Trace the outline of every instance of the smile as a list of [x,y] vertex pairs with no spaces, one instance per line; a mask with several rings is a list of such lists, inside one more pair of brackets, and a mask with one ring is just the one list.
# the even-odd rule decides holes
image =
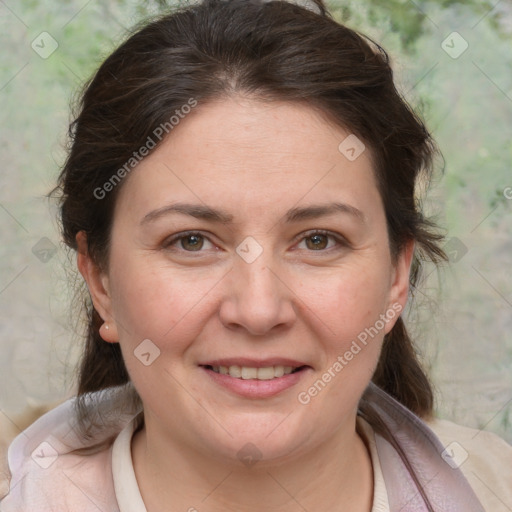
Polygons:
[[249,361],[234,361],[225,361],[212,361],[208,364],[198,365],[214,385],[238,396],[251,399],[265,399],[278,395],[289,389],[299,385],[313,370],[310,366],[304,365],[299,362],[286,361],[286,365],[277,363],[284,363],[285,361]]
[[246,380],[252,379],[261,380],[271,380],[275,378],[279,378],[295,372],[300,371],[302,367],[282,366],[255,367],[237,366],[238,365],[226,366],[212,366],[208,365],[204,367],[218,374],[227,375],[234,378]]

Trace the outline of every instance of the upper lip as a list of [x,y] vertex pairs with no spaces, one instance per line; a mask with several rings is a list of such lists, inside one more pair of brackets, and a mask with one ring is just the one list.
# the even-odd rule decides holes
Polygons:
[[308,366],[306,363],[291,359],[278,357],[263,359],[253,359],[251,358],[242,357],[238,358],[228,358],[209,360],[198,364],[201,366],[223,366],[227,367],[234,366],[260,368],[275,366],[287,366],[295,368],[303,366]]

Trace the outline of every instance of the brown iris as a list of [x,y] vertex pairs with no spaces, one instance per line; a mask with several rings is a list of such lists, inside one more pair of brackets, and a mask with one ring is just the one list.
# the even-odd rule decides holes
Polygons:
[[[328,242],[328,237],[325,235],[320,234],[316,234],[306,238],[306,244],[310,250],[311,249],[316,250],[323,249],[327,246]],[[308,243],[312,241],[312,244]]]
[[203,237],[199,235],[195,235],[191,234],[186,236],[181,239],[181,244],[184,250],[196,251],[199,250],[203,247],[204,241]]

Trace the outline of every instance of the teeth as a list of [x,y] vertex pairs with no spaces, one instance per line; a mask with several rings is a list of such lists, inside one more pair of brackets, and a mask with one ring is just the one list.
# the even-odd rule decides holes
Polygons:
[[249,379],[266,380],[270,380],[274,378],[282,377],[284,375],[292,373],[294,368],[289,366],[274,366],[261,368],[247,367],[242,367],[234,365],[229,367],[223,366],[216,366],[212,367],[213,371],[236,378],[240,378],[245,380]]
[[260,380],[268,380],[273,379],[273,378],[282,376],[282,372],[279,373],[275,370],[283,367],[276,367],[278,368],[270,367],[267,367],[263,368],[258,368],[256,374],[257,372],[257,376],[254,377]]
[[241,375],[242,379],[246,380],[249,379],[256,379],[258,376],[258,369],[256,368],[242,367],[241,370]]
[[237,378],[241,378],[242,376],[241,367],[237,366],[230,366],[228,369],[228,374],[233,377]]

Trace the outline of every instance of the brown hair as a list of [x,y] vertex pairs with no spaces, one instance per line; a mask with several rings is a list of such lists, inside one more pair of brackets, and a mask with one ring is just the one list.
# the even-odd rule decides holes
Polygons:
[[[386,214],[391,254],[395,259],[409,239],[416,242],[411,284],[416,285],[422,260],[427,259],[437,262],[446,257],[439,245],[441,238],[421,213],[415,195],[417,181],[430,182],[436,148],[425,126],[396,90],[386,52],[371,40],[334,21],[320,0],[315,0],[319,13],[288,2],[248,0],[207,0],[202,3],[184,8],[155,20],[135,32],[105,60],[83,92],[77,117],[70,126],[70,150],[55,192],[59,191],[63,239],[69,247],[77,250],[76,235],[81,229],[86,233],[89,254],[102,269],[108,268],[109,239],[115,201],[123,181],[102,198],[95,192],[114,176],[160,125],[192,98],[200,105],[206,101],[241,93],[268,101],[302,102],[318,109],[338,125],[357,135],[371,150],[377,179]],[[382,353],[372,381],[418,415],[428,418],[433,410],[433,393],[428,379],[419,362],[401,317],[385,338]],[[101,319],[86,295],[85,306],[88,316],[87,337],[79,374],[78,396],[128,382],[129,378],[118,345],[104,342],[98,333]]]

